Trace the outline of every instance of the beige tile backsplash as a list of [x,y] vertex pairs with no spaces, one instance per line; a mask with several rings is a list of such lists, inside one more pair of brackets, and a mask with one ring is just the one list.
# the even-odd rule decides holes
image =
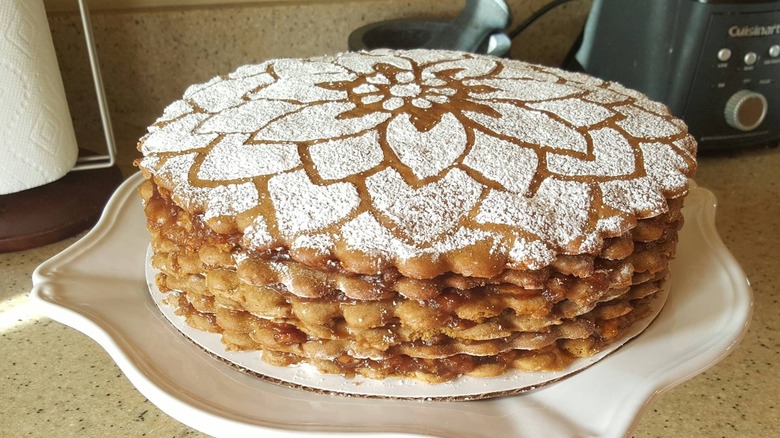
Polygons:
[[[133,171],[129,164],[136,155],[135,143],[168,103],[179,97],[187,86],[233,70],[240,65],[275,57],[301,57],[340,52],[347,49],[347,37],[351,31],[365,24],[394,18],[433,18],[452,19],[462,8],[465,1],[455,0],[345,0],[341,1],[267,2],[214,6],[93,11],[91,19],[117,142],[121,167],[127,172]],[[79,15],[74,12],[53,12],[48,16],[79,142],[83,148],[103,150],[102,132]],[[549,65],[559,64],[581,29],[591,4],[591,0],[579,0],[555,9],[514,40],[511,57]],[[518,23],[550,0],[509,0],[514,22]]]

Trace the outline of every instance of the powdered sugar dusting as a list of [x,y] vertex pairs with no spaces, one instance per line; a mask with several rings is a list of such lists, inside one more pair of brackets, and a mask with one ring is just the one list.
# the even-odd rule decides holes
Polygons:
[[214,187],[198,187],[191,184],[188,177],[189,170],[195,162],[196,154],[186,154],[169,158],[156,172],[159,177],[165,178],[171,182],[174,200],[185,208],[195,212],[201,211],[205,220],[220,216],[229,216],[237,214],[257,206],[259,197],[256,187],[252,183],[232,184],[227,184]]
[[250,95],[251,98],[266,99],[292,99],[301,102],[332,101],[346,99],[346,93],[340,91],[330,90],[317,86],[317,84],[332,81],[341,81],[348,80],[354,76],[344,73],[342,74],[337,74],[313,76],[302,76],[289,79],[282,79],[262,89],[256,93]]
[[156,120],[155,124],[172,120],[186,114],[192,113],[194,110],[188,102],[184,100],[177,100],[169,105],[165,108],[161,117]]
[[581,89],[567,85],[549,82],[540,82],[532,80],[514,79],[482,79],[478,80],[466,81],[467,85],[491,86],[497,90],[485,93],[472,93],[473,96],[483,99],[490,99],[492,98],[517,100],[527,102],[535,102],[566,97],[578,93]]
[[580,127],[593,125],[602,122],[613,115],[612,111],[602,106],[579,99],[568,98],[566,99],[530,103],[528,106],[532,108],[551,112],[574,126]]
[[384,155],[378,140],[378,133],[373,130],[362,135],[318,143],[313,145],[309,148],[309,153],[320,176],[327,180],[336,180],[368,170],[378,165],[383,161]]
[[303,248],[313,250],[321,254],[328,254],[333,246],[333,241],[330,235],[324,234],[315,234],[311,235],[299,235],[293,242],[291,249],[301,249]]
[[274,72],[282,79],[293,78],[307,78],[318,77],[328,74],[346,74],[347,71],[332,62],[332,58],[325,57],[314,60],[288,59],[283,59],[277,60],[272,64]]
[[571,242],[584,235],[590,204],[590,189],[586,184],[570,181],[560,181],[553,179],[547,179],[541,184],[539,189],[532,198],[492,189],[483,201],[476,218],[477,222],[489,224],[519,225],[523,228],[558,246],[566,246]]
[[151,155],[142,158],[139,164],[139,167],[147,169],[152,169],[157,170],[159,166],[161,160],[159,156],[155,155]]
[[190,96],[190,100],[203,110],[212,113],[216,113],[243,102],[243,96],[259,86],[269,84],[273,82],[273,76],[266,74],[228,81],[221,81],[209,87],[200,90]]
[[572,150],[580,152],[587,152],[587,143],[584,137],[577,131],[551,118],[544,113],[532,111],[510,104],[502,103],[488,103],[488,105],[504,116],[500,118],[495,118],[481,113],[469,112],[465,113],[469,118],[497,133],[531,144],[558,149]]
[[[666,193],[681,193],[687,189],[687,178],[685,174],[690,171],[689,165],[683,158],[676,154],[670,146],[663,143],[655,142],[653,143],[643,143],[640,145],[645,157],[645,168],[649,177],[652,178],[661,190]],[[652,157],[650,160],[646,157]]]
[[694,138],[690,136],[687,136],[675,141],[673,144],[686,153],[688,157],[692,159],[695,158],[697,151],[697,144]]
[[611,128],[604,128],[590,132],[592,143],[592,159],[552,154],[548,154],[547,161],[550,170],[562,175],[577,175],[610,176],[615,177],[625,175],[629,175],[635,171],[635,157],[632,147],[620,133]]
[[420,49],[407,51],[409,59],[414,59],[417,64],[422,66],[436,62],[451,60],[455,60],[463,56],[461,54],[456,52],[440,51],[435,51]]
[[[284,247],[334,255],[336,247],[366,254],[378,261],[377,266],[425,255],[436,257],[462,249],[479,248],[507,258],[509,266],[536,270],[552,262],[560,252],[598,252],[605,236],[621,235],[640,217],[650,217],[667,211],[667,197],[683,195],[695,167],[696,144],[682,121],[671,116],[665,106],[627,88],[582,74],[467,53],[421,50],[403,51],[383,50],[303,59],[274,60],[240,68],[234,72],[188,88],[183,99],[172,102],[138,145],[144,156],[139,165],[172,192],[173,200],[190,212],[211,220],[246,212],[251,223],[243,232],[243,249],[260,250]],[[610,208],[593,208],[600,201]]]
[[[172,187],[176,188],[180,185],[190,186],[188,178],[190,168],[194,165],[197,153],[186,153],[172,156],[164,160],[164,162],[159,168],[155,169],[155,175],[172,183]],[[156,162],[160,161],[159,156],[155,155],[150,155],[144,158],[144,162],[156,158]],[[177,189],[174,194],[178,193]]]
[[460,227],[453,234],[448,236],[443,240],[432,245],[429,251],[434,254],[446,254],[456,250],[474,245],[480,242],[492,241],[492,253],[500,253],[506,251],[501,245],[500,236],[494,233],[485,230]]
[[[604,81],[598,78],[583,73],[560,70],[556,70],[552,73],[556,78],[560,77],[568,82],[584,85],[588,89],[600,87],[604,84]],[[547,70],[552,70],[549,68],[543,67]]]
[[449,166],[461,155],[465,148],[467,139],[465,130],[462,124],[452,114],[445,114],[437,125],[427,132],[420,132],[411,124],[409,115],[403,115],[396,117],[390,122],[386,133],[387,142],[402,162],[411,169],[418,178],[426,178],[437,174]]
[[666,210],[666,200],[664,196],[655,189],[655,183],[651,178],[645,177],[635,179],[626,181],[606,181],[599,184],[601,189],[603,202],[607,205],[621,211],[631,214]]
[[142,151],[144,154],[188,151],[194,149],[204,148],[217,138],[217,134],[193,134],[195,127],[207,117],[203,114],[190,114],[173,121],[158,129],[152,132],[142,139]]
[[464,159],[463,164],[482,173],[485,177],[501,184],[506,190],[516,193],[524,193],[527,189],[536,173],[538,161],[535,150],[524,148],[514,144],[477,131],[475,135],[474,144],[468,156]]
[[604,240],[602,236],[597,233],[587,233],[581,241],[578,248],[577,248],[576,252],[590,254],[597,253],[599,249],[603,246]]
[[233,72],[228,75],[228,78],[233,79],[243,78],[257,75],[264,74],[271,62],[262,62],[264,63],[245,65],[240,67]]
[[227,134],[216,144],[215,144],[202,163],[198,173],[198,177],[205,180],[214,181],[238,179],[279,173],[301,165],[296,144],[245,144],[249,138],[249,134]]
[[459,80],[487,75],[496,70],[497,63],[494,58],[486,57],[473,57],[471,58],[463,58],[455,60],[447,61],[435,64],[426,69],[429,72],[433,73],[445,71],[453,71],[452,77]]
[[626,106],[617,107],[618,111],[626,116],[626,118],[617,122],[629,135],[640,138],[651,139],[669,137],[679,133],[679,128],[667,120],[667,119],[643,110],[635,106]]
[[221,77],[217,76],[212,78],[208,81],[204,83],[200,84],[194,84],[188,87],[185,91],[183,95],[185,99],[189,98],[196,93],[204,89],[208,88],[212,85],[223,80]]
[[230,184],[218,186],[207,191],[207,207],[203,215],[204,219],[207,220],[213,217],[224,216],[232,216],[252,208],[258,205],[258,193],[256,187],[251,183],[244,183],[240,184]]
[[249,256],[246,252],[242,251],[236,251],[231,254],[234,262],[237,267],[240,263],[241,263],[249,258]]
[[639,99],[634,103],[644,109],[657,115],[663,116],[664,114],[668,114],[669,110],[667,106],[660,102],[652,101],[648,99]]
[[271,235],[268,230],[267,224],[263,216],[256,216],[250,225],[243,230],[243,238],[242,245],[247,248],[253,250],[265,250],[274,242],[274,238]]
[[361,214],[342,226],[341,237],[349,247],[374,256],[381,257],[395,256],[403,260],[424,255],[431,255],[436,256],[454,251],[486,240],[499,241],[500,236],[488,231],[463,227],[458,228],[455,232],[438,242],[426,247],[409,244],[398,238],[384,227],[374,216],[367,212]]
[[460,169],[452,169],[441,179],[417,189],[411,188],[396,170],[386,169],[366,179],[366,185],[376,208],[395,222],[403,232],[416,242],[421,243],[431,242],[445,232],[452,229],[458,221],[465,217],[477,201],[483,188]]
[[376,65],[381,64],[390,65],[401,69],[408,70],[412,70],[412,65],[407,59],[391,55],[384,55],[377,51],[375,55],[363,53],[357,53],[351,52],[340,54],[335,57],[335,61],[340,65],[354,72],[367,74],[375,72]]
[[354,185],[347,183],[337,183],[326,186],[320,186],[312,183],[304,171],[301,170],[278,175],[269,180],[268,189],[275,208],[280,230],[287,236],[295,236],[301,232],[319,230],[347,216],[358,206],[360,200]]
[[606,89],[597,89],[588,94],[583,97],[584,100],[596,103],[603,104],[610,104],[622,102],[626,101],[629,97]]
[[608,82],[607,85],[609,89],[614,91],[620,94],[631,97],[637,100],[644,100],[648,98],[641,93],[635,90],[627,88],[621,84],[616,82]]
[[623,231],[627,229],[627,220],[620,216],[609,216],[611,217],[601,218],[597,221],[596,230],[609,236],[617,236],[622,235]]
[[403,242],[399,239],[390,231],[381,224],[378,221],[370,212],[365,212],[344,224],[341,230],[341,237],[349,248],[360,251],[369,255],[377,257],[397,257],[401,259],[408,259],[418,254],[415,248]]
[[209,118],[199,127],[198,131],[202,133],[251,133],[256,131],[267,124],[272,120],[300,108],[300,105],[282,101],[264,100],[258,100],[256,101],[250,101],[221,112]]
[[548,73],[534,69],[529,67],[525,68],[517,68],[517,65],[513,63],[504,63],[505,68],[494,77],[498,78],[519,79],[531,79],[540,82],[557,82],[560,77],[556,75],[561,72],[552,73]]
[[[304,107],[301,111],[295,112],[279,119],[274,123],[259,130],[255,135],[254,139],[258,141],[292,141],[301,142],[339,137],[359,133],[374,127],[383,121],[389,119],[389,114],[379,113],[371,114],[365,117],[344,119],[337,116],[355,108],[354,103],[333,102]],[[315,123],[322,120],[331,120],[329,124]]]
[[529,240],[525,238],[517,238],[508,254],[510,264],[522,266],[531,269],[540,269],[555,260],[556,253],[549,248],[546,244],[538,240]]

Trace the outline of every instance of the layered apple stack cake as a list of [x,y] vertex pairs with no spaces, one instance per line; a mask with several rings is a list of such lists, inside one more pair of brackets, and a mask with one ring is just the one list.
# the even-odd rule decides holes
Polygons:
[[589,356],[615,341],[636,321],[646,316],[648,305],[667,276],[682,220],[680,212],[695,165],[696,142],[666,107],[620,85],[584,75],[510,60],[454,52],[381,50],[306,59],[279,59],[248,66],[187,89],[182,99],[172,103],[139,142],[139,166],[147,179],[141,187],[159,287],[192,327],[219,334],[227,350],[256,350],[271,365],[312,364],[323,372],[379,378],[405,376],[438,383],[461,376],[497,376],[510,369],[533,371],[561,369],[576,358]]

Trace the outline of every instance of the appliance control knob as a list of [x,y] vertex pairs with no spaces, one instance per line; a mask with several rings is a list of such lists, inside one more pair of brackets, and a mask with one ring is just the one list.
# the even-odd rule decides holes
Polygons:
[[725,120],[733,128],[743,131],[750,131],[758,127],[766,117],[768,104],[766,98],[761,94],[754,91],[743,89],[733,94],[728,100],[725,107]]

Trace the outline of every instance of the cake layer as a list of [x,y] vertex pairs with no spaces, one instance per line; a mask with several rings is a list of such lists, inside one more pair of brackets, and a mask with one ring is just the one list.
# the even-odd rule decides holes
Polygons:
[[158,276],[158,287],[164,291],[186,290],[187,301],[199,311],[215,314],[217,307],[239,312],[246,312],[257,318],[292,323],[310,339],[334,339],[348,333],[354,334],[367,330],[377,330],[383,334],[391,333],[394,340],[400,342],[423,341],[428,342],[441,336],[478,341],[501,338],[520,331],[533,332],[560,325],[573,318],[588,314],[598,305],[620,299],[635,299],[650,295],[659,289],[658,281],[666,277],[667,271],[662,271],[644,283],[611,289],[595,294],[586,302],[579,302],[566,298],[541,293],[525,296],[495,294],[483,291],[460,293],[453,291],[429,301],[410,300],[399,297],[384,301],[354,301],[306,300],[268,288],[264,289],[240,288],[234,292],[211,294],[209,290],[190,289],[178,279],[164,275]]
[[[388,330],[344,330],[343,335],[322,339],[310,339],[291,320],[277,321],[259,318],[247,312],[232,310],[218,305],[212,307],[196,298],[191,302],[186,294],[174,295],[170,300],[191,327],[220,334],[227,349],[262,351],[263,359],[274,365],[289,365],[303,361],[313,364],[323,372],[351,375],[357,374],[373,378],[396,377],[412,377],[432,382],[446,381],[463,374],[484,377],[499,375],[508,369],[515,368],[528,371],[554,371],[562,368],[578,357],[589,357],[622,335],[632,323],[646,315],[648,304],[657,288],[646,288],[642,293],[632,294],[600,304],[589,314],[540,331],[520,331],[498,339],[478,341],[441,336],[439,340],[426,342],[416,341],[398,342]],[[640,298],[630,298],[642,295],[650,289],[651,294]]]

